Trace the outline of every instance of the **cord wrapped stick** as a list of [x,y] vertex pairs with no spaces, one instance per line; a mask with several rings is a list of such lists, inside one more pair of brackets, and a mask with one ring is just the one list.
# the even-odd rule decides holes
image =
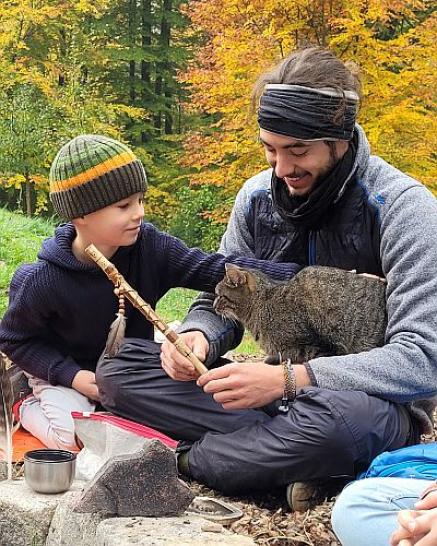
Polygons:
[[208,370],[206,367],[191,350],[185,343],[182,338],[165,323],[156,313],[151,306],[142,299],[138,293],[126,281],[116,268],[95,246],[91,244],[85,250],[86,254],[104,271],[107,276],[117,288],[132,304],[136,308],[172,343],[180,354],[187,358],[193,365],[200,375],[205,374]]

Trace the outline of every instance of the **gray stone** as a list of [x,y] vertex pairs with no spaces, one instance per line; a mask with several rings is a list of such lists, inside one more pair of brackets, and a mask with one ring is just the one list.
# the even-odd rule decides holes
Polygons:
[[194,497],[187,485],[177,478],[176,460],[174,452],[158,440],[154,440],[136,453],[116,456],[105,463],[88,485],[73,507],[76,512],[99,512],[107,516],[163,516],[179,514],[186,509]]
[[196,516],[186,516],[184,517],[156,518],[124,518],[108,519],[99,524],[97,528],[95,546],[216,546],[254,546],[255,542],[251,538],[235,534],[222,527],[221,532],[210,532],[202,530],[202,526],[211,523]]
[[80,513],[74,512],[72,508],[79,495],[80,497],[80,492],[68,492],[60,501],[53,516],[47,537],[46,546],[95,546],[95,540],[97,525],[106,517],[100,513]]
[[64,494],[45,495],[36,493],[28,487],[23,478],[16,480],[0,482],[0,546],[41,546],[45,544],[51,520],[57,505]]
[[201,524],[201,530],[204,532],[209,532],[220,533],[223,531],[223,527],[221,524],[210,521],[204,521],[206,522]]

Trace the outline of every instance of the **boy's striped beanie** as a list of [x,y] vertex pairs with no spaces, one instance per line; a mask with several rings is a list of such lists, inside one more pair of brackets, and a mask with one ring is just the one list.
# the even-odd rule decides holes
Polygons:
[[71,140],[60,149],[53,162],[49,173],[50,189],[50,198],[57,213],[63,218],[69,220],[83,216],[117,202],[137,192],[144,192],[147,187],[147,180],[143,165],[129,148],[120,142],[104,136],[96,135],[80,135]]

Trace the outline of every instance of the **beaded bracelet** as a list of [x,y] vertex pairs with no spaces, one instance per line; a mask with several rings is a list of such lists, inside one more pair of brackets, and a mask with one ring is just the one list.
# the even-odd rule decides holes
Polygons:
[[289,412],[289,402],[294,400],[296,396],[296,379],[294,369],[290,359],[285,360],[287,361],[282,362],[283,371],[284,375],[284,388],[283,395],[281,400],[281,404],[278,409],[278,410],[284,413]]

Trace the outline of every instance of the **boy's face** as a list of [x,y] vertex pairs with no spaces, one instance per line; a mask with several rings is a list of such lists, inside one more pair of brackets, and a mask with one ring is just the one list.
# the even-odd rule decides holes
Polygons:
[[144,216],[143,193],[136,193],[124,199],[85,216],[74,220],[74,224],[81,234],[90,242],[94,244],[101,250],[107,248],[115,249],[121,246],[128,246],[132,244],[137,240],[142,220]]

